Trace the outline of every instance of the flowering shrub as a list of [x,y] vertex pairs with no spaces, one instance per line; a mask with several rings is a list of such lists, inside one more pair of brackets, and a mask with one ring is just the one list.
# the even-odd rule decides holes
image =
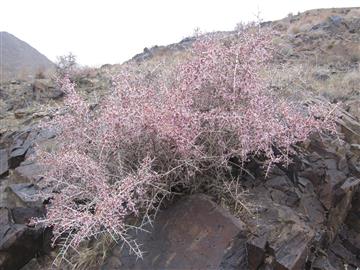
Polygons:
[[68,110],[66,114],[57,116],[51,123],[44,124],[58,130],[58,143],[54,152],[47,152],[38,148],[38,157],[40,164],[46,168],[45,180],[43,184],[51,187],[54,192],[51,205],[48,209],[46,219],[36,221],[53,227],[54,243],[61,237],[66,236],[63,241],[64,247],[61,255],[65,254],[69,247],[76,248],[81,241],[105,232],[110,234],[115,241],[120,240],[128,244],[137,255],[141,257],[141,251],[133,240],[128,238],[126,234],[127,226],[124,220],[130,215],[138,216],[140,208],[148,211],[156,204],[156,199],[151,192],[157,185],[157,174],[151,170],[151,160],[146,156],[135,170],[129,171],[122,170],[116,146],[107,143],[106,138],[101,138],[101,133],[96,128],[96,124],[86,103],[75,91],[74,85],[66,77],[63,81],[63,91],[67,94],[65,104]]
[[101,103],[100,110],[92,111],[87,103],[75,90],[75,86],[66,78],[62,81],[63,89],[67,94],[65,101],[67,112],[54,118],[49,124],[58,131],[56,151],[51,152],[39,151],[40,162],[48,169],[44,182],[55,190],[46,218],[38,221],[54,228],[54,240],[66,234],[65,251],[70,247],[76,248],[82,240],[104,233],[109,233],[115,239],[127,243],[137,255],[141,257],[141,252],[135,243],[127,237],[127,218],[131,216],[142,216],[149,220],[152,210],[157,206],[163,195],[168,193],[172,185],[178,183],[187,184],[198,179],[198,175],[214,176],[217,172],[228,170],[228,162],[233,156],[244,162],[259,155],[265,160],[268,170],[273,163],[288,162],[292,144],[305,140],[312,132],[320,132],[334,128],[330,111],[325,107],[303,107],[275,96],[268,90],[260,75],[263,68],[272,55],[271,41],[272,31],[254,26],[241,28],[238,33],[219,36],[209,35],[199,36],[193,45],[190,57],[175,70],[171,78],[153,78],[125,70],[113,78],[115,91]]
[[70,74],[78,68],[78,65],[76,61],[76,56],[70,52],[70,53],[66,55],[60,56],[57,58],[56,67],[56,71],[60,76],[64,76]]

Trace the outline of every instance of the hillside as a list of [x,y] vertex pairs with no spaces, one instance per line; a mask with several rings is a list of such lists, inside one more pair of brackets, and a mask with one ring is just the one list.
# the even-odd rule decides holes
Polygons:
[[[51,265],[59,251],[49,246],[51,231],[28,226],[29,218],[44,216],[44,207],[49,205],[49,199],[39,192],[43,174],[37,162],[32,159],[35,145],[43,146],[48,151],[58,147],[54,130],[36,126],[43,119],[52,119],[65,113],[64,102],[65,94],[51,78],[5,82],[0,90],[0,222],[0,269],[99,269],[150,269],[295,270],[360,270],[360,25],[360,8],[312,10],[290,16],[278,21],[261,23],[262,28],[270,27],[275,30],[273,41],[275,54],[261,74],[268,90],[280,99],[300,104],[305,108],[311,105],[334,104],[338,134],[314,134],[303,142],[296,145],[292,164],[276,165],[266,177],[261,159],[255,158],[248,160],[241,171],[229,160],[231,178],[223,175],[221,183],[212,181],[208,175],[200,175],[194,187],[178,185],[172,187],[173,195],[166,198],[153,224],[144,224],[144,230],[129,231],[129,239],[137,238],[145,253],[140,260],[129,250],[113,243],[111,237],[99,237],[70,252],[69,260],[58,267]],[[172,45],[147,48],[123,64],[105,65],[98,69],[79,69],[71,78],[77,85],[77,89],[88,105],[90,111],[95,112],[109,100],[105,98],[113,92],[111,76],[132,71],[151,84],[155,80],[170,80],[177,65],[189,57],[191,47],[198,37],[190,37]],[[100,123],[80,130],[98,130],[110,117],[104,117]],[[219,37],[227,36],[227,31],[207,34]],[[151,149],[165,150],[152,143]],[[77,200],[77,204],[86,204],[86,199]],[[137,152],[141,152],[144,146],[136,145]],[[84,145],[92,144],[91,139],[86,138]],[[94,217],[92,205],[88,217]],[[136,97],[140,103],[142,97],[139,93]],[[144,105],[152,100],[145,97]],[[129,111],[138,104],[130,104]],[[158,108],[166,107],[164,102]],[[113,110],[111,116],[119,111]],[[147,107],[149,114],[153,112]]]
[[1,81],[5,80],[23,77],[32,76],[41,71],[45,72],[49,69],[53,68],[53,63],[45,56],[25,42],[19,39],[13,35],[7,32],[0,32],[0,53],[1,59],[0,63],[1,77]]

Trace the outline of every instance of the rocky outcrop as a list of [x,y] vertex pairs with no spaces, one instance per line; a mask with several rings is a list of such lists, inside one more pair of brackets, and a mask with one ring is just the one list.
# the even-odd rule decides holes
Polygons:
[[[117,247],[111,252],[113,253],[101,269],[105,270],[109,269],[144,269],[148,270],[155,269],[219,269],[220,266],[225,267],[234,255],[229,253],[231,249],[231,243],[237,239],[246,239],[246,233],[245,225],[239,220],[230,215],[228,212],[218,206],[208,197],[204,195],[195,195],[182,199],[167,208],[158,214],[153,230],[150,226],[152,233],[139,233],[133,235],[139,242],[145,244],[142,248],[145,252],[143,259],[139,260],[133,255],[126,252],[121,252],[121,247]],[[230,264],[238,267],[246,265],[246,253],[244,242],[242,242],[242,255],[237,249],[235,260]]]
[[[246,176],[242,177],[242,185],[250,191],[247,200],[257,207],[253,217],[235,221],[225,211],[212,203],[210,199],[202,196],[195,196],[175,202],[160,213],[150,234],[144,233],[136,235],[146,252],[143,260],[139,260],[125,252],[121,252],[118,246],[101,269],[251,269],[297,270],[308,269],[326,270],[333,269],[356,269],[360,266],[359,250],[360,244],[358,234],[360,229],[359,198],[360,183],[359,172],[350,165],[354,160],[349,143],[341,142],[336,138],[313,138],[300,152],[294,163],[287,167],[280,166],[274,169],[268,178],[259,177],[255,179]],[[212,209],[210,216],[207,209]],[[219,237],[225,242],[218,242]]]
[[2,148],[0,158],[1,162],[0,187],[0,269],[19,269],[27,263],[33,258],[50,250],[49,240],[51,232],[42,228],[33,228],[29,222],[31,218],[44,216],[45,212],[43,203],[47,198],[43,197],[37,185],[40,180],[40,169],[37,164],[29,159],[33,151],[34,144],[50,140],[55,134],[45,130],[41,131],[32,127],[30,127],[20,131],[9,133],[1,138],[0,143]]
[[[18,269],[20,268],[43,250],[44,246],[44,234],[43,229],[36,229],[28,227],[26,224],[22,224],[22,220],[12,220],[11,214],[7,208],[0,208],[0,269]],[[14,223],[19,221],[21,223]],[[36,212],[31,214],[37,214]]]
[[55,100],[60,98],[63,97],[64,93],[54,85],[52,81],[48,79],[37,79],[31,84],[34,99],[38,101],[42,101],[50,99],[55,99]]
[[[357,139],[355,132],[344,136],[348,142],[344,142],[335,137],[314,137],[298,149],[298,154],[291,165],[274,167],[270,175],[265,179],[259,166],[252,167],[254,178],[244,174],[240,181],[243,188],[249,190],[247,198],[256,208],[252,217],[235,218],[226,210],[215,204],[210,196],[196,195],[177,200],[163,208],[158,215],[153,226],[145,228],[148,232],[133,232],[131,237],[136,237],[144,252],[143,260],[138,260],[126,250],[116,246],[100,269],[220,269],[224,270],[245,269],[264,269],[287,270],[314,269],[318,270],[339,269],[355,270],[359,266],[360,198],[359,188],[360,184],[359,156],[353,146]],[[38,165],[29,159],[35,142],[50,143],[54,136],[52,132],[31,128],[10,134],[3,138],[3,148],[7,149],[9,167],[1,180],[3,191],[2,206],[7,212],[6,228],[15,236],[5,235],[3,241],[5,246],[0,253],[2,265],[14,267],[4,269],[19,269],[20,265],[15,264],[15,250],[23,242],[25,250],[30,241],[35,241],[31,252],[24,250],[25,257],[21,264],[23,265],[44,249],[41,240],[45,235],[26,225],[31,217],[45,214],[42,202],[47,199],[38,195],[37,182],[41,181]],[[343,129],[350,123],[343,116],[341,124]],[[41,265],[34,258],[30,265]]]
[[143,49],[143,52],[138,54],[133,57],[130,61],[141,62],[143,62],[152,58],[158,55],[169,54],[180,51],[182,51],[190,47],[195,40],[197,38],[193,37],[187,37],[182,40],[178,43],[171,44],[167,46],[158,46],[156,45],[150,48],[150,49],[146,47]]

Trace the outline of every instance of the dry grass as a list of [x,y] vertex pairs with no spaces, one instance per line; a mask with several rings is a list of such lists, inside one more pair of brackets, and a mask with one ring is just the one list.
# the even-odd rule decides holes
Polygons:
[[108,255],[108,253],[115,244],[111,237],[107,235],[102,235],[102,236],[92,241],[88,241],[83,243],[77,250],[73,250],[69,251],[68,260],[61,260],[58,255],[58,250],[56,249],[50,254],[42,258],[39,262],[41,265],[41,269],[48,270],[48,269],[77,270],[94,270],[99,268],[104,262]]
[[243,188],[240,183],[239,178],[235,179],[227,180],[221,180],[221,186],[218,186],[218,191],[219,204],[223,207],[227,209],[236,217],[242,218],[240,220],[245,220],[249,218],[253,218],[256,214],[258,206],[254,204],[249,200],[247,199],[248,195],[248,191]]
[[323,40],[323,50],[321,56],[318,60],[318,64],[333,64],[338,65],[342,63],[345,64],[351,64],[355,63],[360,62],[360,45],[355,42],[348,41],[330,40]]
[[294,34],[298,33],[297,29],[301,31],[305,31],[316,25],[325,21],[331,16],[336,16],[340,15],[347,19],[350,18],[355,18],[360,16],[360,8],[354,8],[350,9],[346,8],[336,8],[332,9],[317,9],[311,10],[295,15],[289,15],[288,17],[276,22],[277,25],[281,25],[281,28],[286,29],[288,34]]
[[337,74],[333,75],[327,80],[323,82],[315,81],[314,84],[315,89],[320,93],[327,95],[333,98],[341,99],[342,100],[346,100],[352,97],[359,95],[360,91],[360,68],[343,74]]
[[[360,15],[360,8],[354,8],[352,9],[345,8],[339,9],[311,10],[294,16],[290,16],[282,20],[273,23],[274,28],[279,31],[280,35],[277,39],[275,43],[279,43],[279,53],[285,61],[294,60],[298,63],[316,65],[332,65],[343,71],[349,66],[353,66],[360,62],[360,54],[359,35],[348,31],[348,27]],[[332,22],[331,16],[337,16],[340,22],[336,24]]]
[[302,99],[308,98],[310,94],[321,95],[327,97],[331,100],[336,101],[344,101],[359,96],[360,92],[360,67],[343,71],[334,73],[328,68],[320,66],[313,66],[311,63],[307,64],[296,63],[298,64],[288,64],[273,67],[267,71],[266,76],[271,88],[282,96],[291,98]]
[[73,267],[75,269],[84,270],[95,269],[104,262],[107,257],[108,253],[115,244],[112,238],[108,235],[103,235],[98,239],[90,243],[86,247],[82,247],[74,257],[72,257]]

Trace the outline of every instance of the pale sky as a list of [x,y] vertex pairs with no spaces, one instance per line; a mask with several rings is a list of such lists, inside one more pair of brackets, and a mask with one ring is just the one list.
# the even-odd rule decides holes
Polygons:
[[57,56],[71,52],[76,55],[80,64],[93,66],[109,63],[121,63],[142,51],[144,47],[150,47],[156,45],[165,45],[177,42],[185,37],[193,34],[195,28],[205,31],[232,30],[239,21],[243,22],[255,20],[258,13],[263,21],[280,19],[286,16],[291,12],[295,14],[309,9],[339,7],[351,7],[360,6],[360,0],[259,0],[242,1],[238,0],[198,0],[117,0],[0,0],[0,31],[6,31],[25,41],[55,62]]

